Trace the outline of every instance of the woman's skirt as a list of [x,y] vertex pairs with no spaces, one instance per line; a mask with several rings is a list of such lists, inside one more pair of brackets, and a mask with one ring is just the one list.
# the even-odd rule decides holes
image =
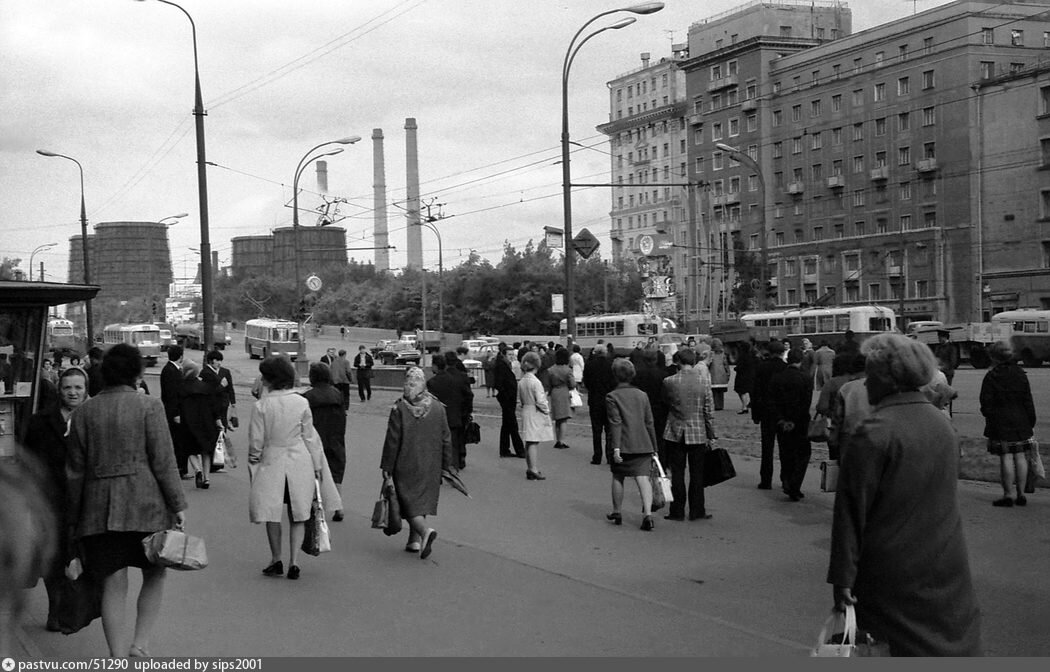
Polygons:
[[987,444],[989,453],[999,456],[1010,454],[1024,453],[1031,443],[1033,439],[1026,439],[1018,441],[1012,441],[989,438]]
[[623,461],[619,463],[611,462],[610,467],[613,475],[619,477],[626,477],[649,476],[652,465],[652,453],[628,453],[621,455]]
[[143,532],[112,531],[83,537],[80,541],[84,556],[83,561],[84,570],[96,579],[102,579],[121,569],[128,567],[148,568],[152,566],[146,557],[142,541],[151,533]]

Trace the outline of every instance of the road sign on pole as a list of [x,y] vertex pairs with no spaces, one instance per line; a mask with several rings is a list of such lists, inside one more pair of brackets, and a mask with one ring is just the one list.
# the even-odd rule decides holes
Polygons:
[[599,246],[599,240],[584,227],[572,240],[573,248],[579,253],[582,258],[588,259]]

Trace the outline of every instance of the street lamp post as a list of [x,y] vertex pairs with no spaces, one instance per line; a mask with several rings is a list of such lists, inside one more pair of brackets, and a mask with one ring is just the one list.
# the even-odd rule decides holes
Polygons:
[[[29,266],[29,279],[31,283],[33,279],[33,259],[37,252],[54,247],[58,243],[47,243],[37,247],[31,252]],[[41,282],[43,278],[41,275]]]
[[[305,153],[297,166],[293,180],[293,248],[294,280],[301,309],[303,299],[302,284],[305,280],[300,277],[300,252],[299,229],[298,183],[303,170],[312,162],[323,157],[338,154],[345,150],[341,147],[310,157],[316,150],[327,145],[334,144],[348,145],[358,142],[362,137],[355,135],[331,141],[326,141],[315,146]],[[303,337],[304,327],[302,313],[298,310],[297,321],[299,325],[298,334],[297,361],[303,361],[305,357],[305,349]]]
[[565,306],[567,335],[575,340],[575,309],[574,302],[575,288],[574,275],[575,253],[572,247],[572,226],[571,175],[569,159],[569,146],[570,142],[568,116],[568,79],[571,66],[577,52],[591,38],[607,30],[623,28],[635,22],[635,18],[626,18],[591,33],[577,43],[578,39],[588,26],[601,17],[620,12],[629,12],[642,15],[650,14],[661,10],[664,6],[664,2],[651,2],[615,9],[599,13],[583,24],[573,37],[566,52],[563,64],[561,80],[562,104],[562,123],[561,136],[564,222]]
[[[82,164],[72,157],[44,150],[36,150],[38,154],[47,157],[54,157],[67,159],[74,162],[78,166],[80,177],[81,194],[80,215],[82,238],[82,245],[84,284],[87,285],[91,284],[90,277],[89,258],[87,234],[87,223],[84,190],[84,182]],[[94,342],[91,300],[86,298],[85,303],[86,327],[88,348],[92,347]]]
[[714,143],[717,148],[733,155],[737,160],[755,171],[759,185],[759,224],[760,246],[760,271],[759,275],[761,298],[757,305],[761,309],[765,303],[766,284],[768,269],[768,246],[766,226],[766,188],[762,169],[754,159],[740,149],[721,143]]
[[194,59],[195,101],[193,113],[195,120],[198,186],[200,221],[201,290],[205,349],[214,348],[213,328],[214,314],[213,280],[211,258],[207,186],[204,120],[205,112],[203,106],[199,72],[198,54],[195,24],[191,16],[183,7],[169,0],[156,0],[180,10],[190,22],[191,26]]

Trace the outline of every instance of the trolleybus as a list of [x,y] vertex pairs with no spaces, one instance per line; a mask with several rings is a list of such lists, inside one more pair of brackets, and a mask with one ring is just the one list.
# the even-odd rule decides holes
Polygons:
[[151,367],[156,364],[161,352],[161,337],[160,330],[156,325],[149,323],[137,323],[135,324],[112,324],[105,327],[103,333],[103,349],[107,350],[115,344],[124,343],[137,347],[146,365]]
[[258,318],[245,321],[245,350],[251,359],[264,358],[273,355],[286,355],[293,361],[297,360],[299,332],[299,325],[295,322],[285,320],[265,318]]
[[1041,366],[1044,361],[1050,359],[1050,310],[1020,309],[1001,312],[990,317],[993,323],[1005,323],[1011,325],[1010,334],[1010,344],[1016,356],[1022,360],[1025,366],[1032,367]]
[[[619,313],[582,316],[575,318],[577,335],[575,341],[586,356],[601,339],[605,344],[613,345],[619,351],[633,349],[638,342],[645,346],[652,340],[659,342],[662,335],[676,330],[673,321],[650,314],[640,313]],[[567,322],[563,319],[560,323],[560,336],[563,341],[567,336]]]

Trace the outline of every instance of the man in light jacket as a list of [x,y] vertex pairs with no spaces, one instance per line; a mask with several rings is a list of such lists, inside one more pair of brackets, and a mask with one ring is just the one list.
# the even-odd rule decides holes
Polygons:
[[[708,450],[714,446],[713,408],[714,404],[709,373],[705,365],[696,365],[696,352],[687,348],[678,351],[680,370],[663,381],[663,396],[669,412],[664,432],[665,448],[668,457],[673,497],[666,519],[680,521],[685,519],[686,500],[688,500],[690,520],[708,519],[712,517],[706,510],[703,476],[704,461]],[[685,480],[687,466],[689,475],[688,493]]]

